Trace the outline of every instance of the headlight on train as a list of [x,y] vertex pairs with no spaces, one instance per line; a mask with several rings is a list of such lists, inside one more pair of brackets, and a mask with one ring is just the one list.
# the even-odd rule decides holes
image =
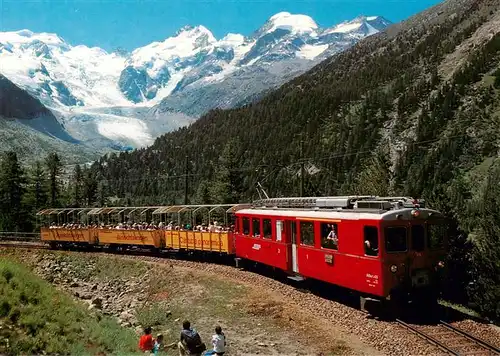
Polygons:
[[392,273],[396,273],[398,269],[396,265],[392,265],[390,268],[390,270]]
[[438,263],[438,267],[443,268],[444,268],[445,264],[443,261],[439,261]]

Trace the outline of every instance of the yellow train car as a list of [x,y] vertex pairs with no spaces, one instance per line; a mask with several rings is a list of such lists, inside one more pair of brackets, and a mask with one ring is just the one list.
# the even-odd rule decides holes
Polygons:
[[235,252],[234,240],[233,239],[233,234],[228,232],[212,232],[178,231],[170,230],[165,232],[165,248],[192,250],[216,252],[231,254]]
[[154,230],[126,230],[104,229],[98,229],[98,245],[123,245],[146,246],[158,248],[163,248],[165,245],[164,238],[162,231]]
[[58,228],[54,229],[46,228],[41,228],[41,240],[48,242],[58,242],[73,243],[88,244],[92,245],[96,243],[97,239],[97,235],[94,230],[90,229],[62,229]]

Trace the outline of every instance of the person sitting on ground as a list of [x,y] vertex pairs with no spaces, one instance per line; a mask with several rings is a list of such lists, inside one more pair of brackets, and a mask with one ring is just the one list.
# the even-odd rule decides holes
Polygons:
[[180,342],[178,344],[180,355],[195,355],[200,356],[206,350],[206,346],[202,341],[200,336],[194,328],[191,328],[190,321],[183,321],[183,328],[181,332],[180,338]]
[[139,347],[141,351],[149,353],[152,352],[154,347],[153,340],[151,333],[152,331],[151,327],[146,327],[144,330],[144,335],[141,336],[139,343]]
[[226,341],[225,336],[220,326],[216,326],[215,330],[215,334],[212,337],[213,350],[216,355],[224,355],[225,351]]
[[158,355],[160,351],[163,347],[163,336],[162,334],[158,334],[154,342],[153,350],[153,354],[156,355]]

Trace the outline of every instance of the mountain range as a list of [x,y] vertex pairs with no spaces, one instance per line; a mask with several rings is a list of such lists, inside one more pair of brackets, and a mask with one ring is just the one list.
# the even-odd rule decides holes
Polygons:
[[325,59],[350,47],[362,39],[386,29],[392,23],[380,16],[361,17],[327,28],[320,28],[311,17],[282,12],[273,16],[260,28],[250,35],[230,34],[219,40],[204,26],[186,26],[166,40],[152,43],[128,53],[121,51],[109,53],[97,47],[92,48],[82,45],[72,46],[55,34],[26,31],[0,32],[0,72],[18,87],[25,90],[49,109],[66,132],[84,151],[123,150],[150,145],[161,134],[189,124],[211,109],[241,106],[258,99],[267,91],[299,75]]

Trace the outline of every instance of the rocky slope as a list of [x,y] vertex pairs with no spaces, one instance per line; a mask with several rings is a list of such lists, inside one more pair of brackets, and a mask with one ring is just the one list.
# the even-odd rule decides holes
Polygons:
[[36,33],[27,30],[0,33],[0,71],[17,85],[26,90],[54,112],[72,136],[97,148],[125,149],[150,145],[159,134],[190,124],[195,118],[213,108],[233,107],[251,101],[262,92],[279,85],[310,68],[318,62],[351,46],[360,40],[385,29],[391,23],[381,17],[360,17],[329,28],[320,29],[311,17],[283,12],[272,17],[259,29],[249,36],[230,34],[219,40],[204,26],[187,26],[179,30],[175,35],[160,42],[155,42],[127,53],[121,52],[109,53],[99,48],[90,48],[83,45],[72,46],[56,34]]
[[0,149],[18,152],[19,156],[24,160],[38,157],[52,151],[63,153],[71,161],[76,154],[79,160],[98,157],[102,152],[80,144],[74,137],[70,136],[51,111],[44,106],[41,102],[0,74]]

